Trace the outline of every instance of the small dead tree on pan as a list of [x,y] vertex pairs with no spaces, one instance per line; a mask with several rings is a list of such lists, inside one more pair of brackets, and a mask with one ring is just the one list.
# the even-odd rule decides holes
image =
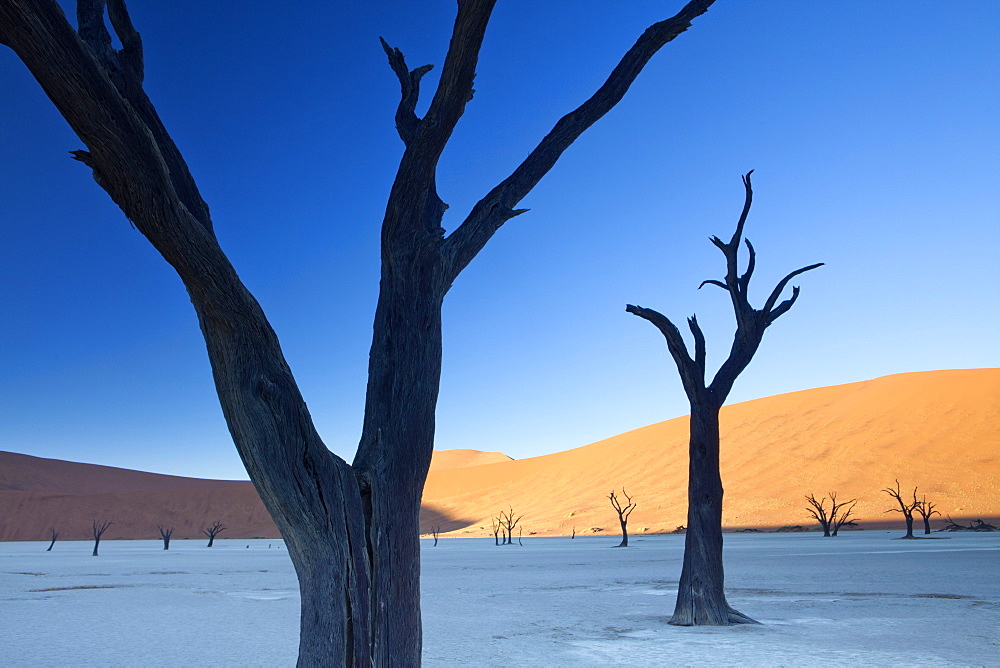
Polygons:
[[432,530],[433,542],[433,546],[437,547],[439,535],[439,527],[434,527]]
[[157,524],[157,528],[161,536],[164,545],[163,550],[169,550],[169,545],[172,534],[174,532],[174,528],[165,529],[161,526]]
[[575,539],[575,525],[572,529],[571,539]]
[[833,502],[835,511],[833,514],[837,516],[832,521],[832,536],[837,536],[839,531],[842,526],[847,525],[856,526],[851,519],[851,516],[858,500],[856,499],[837,504],[834,493],[831,493],[831,499]]
[[923,521],[925,534],[931,534],[930,519],[935,514],[940,515],[940,512],[934,509],[936,505],[932,502],[927,501],[925,494],[915,507],[915,509],[921,516]]
[[913,534],[913,514],[919,503],[916,496],[917,487],[914,488],[912,502],[908,502],[904,500],[901,494],[900,484],[897,478],[895,489],[891,488],[886,488],[881,491],[887,494],[897,502],[900,508],[891,508],[885,511],[886,513],[891,512],[900,512],[904,517],[906,524],[906,534],[903,538],[909,539],[916,538]]
[[113,521],[99,522],[97,520],[93,520],[92,525],[92,529],[93,537],[95,542],[92,554],[92,556],[98,556],[98,548],[101,537],[106,530],[113,524]]
[[55,543],[58,538],[59,534],[54,527],[50,527],[51,542],[46,551],[51,551]]
[[[743,229],[752,203],[751,170],[743,178],[745,201],[735,232],[728,243],[715,236],[710,240],[724,253],[727,268],[724,280],[707,279],[699,287],[709,284],[722,288],[729,294],[735,314],[737,327],[729,355],[719,368],[710,384],[706,383],[706,341],[695,315],[687,321],[694,340],[693,359],[678,328],[666,317],[657,311],[629,304],[626,311],[651,322],[665,337],[669,352],[676,365],[691,406],[689,452],[688,519],[682,570],[675,610],[669,623],[676,625],[724,625],[756,622],[729,606],[724,590],[722,519],[723,489],[719,466],[720,458],[719,412],[740,373],[747,367],[760,345],[766,328],[792,307],[799,295],[799,287],[793,287],[791,297],[779,303],[780,296],[793,277],[823,265],[813,264],[793,271],[779,281],[759,311],[749,303],[748,286],[755,267],[755,250],[748,240],[743,240]],[[738,268],[738,257],[741,241],[745,242],[749,253],[746,271],[740,276]]]
[[845,502],[838,503],[836,499],[836,492],[830,492],[831,509],[827,512],[826,505],[826,496],[818,501],[812,493],[805,497],[811,507],[806,509],[814,519],[820,523],[824,533],[824,537],[836,536],[841,526],[848,522],[857,499],[852,499]]
[[492,530],[495,540],[495,545],[497,546],[501,545],[499,536],[501,531],[502,526],[498,518],[491,518],[491,526]]
[[617,547],[628,547],[628,541],[627,524],[629,516],[636,506],[623,487],[622,492],[627,501],[626,505],[622,506],[614,490],[610,493],[609,498],[613,507],[617,513],[622,533],[622,541]]
[[513,544],[512,537],[513,530],[524,515],[520,515],[515,518],[511,507],[507,512],[502,511],[499,518],[505,532],[506,532],[506,536],[504,544],[511,545]]
[[203,533],[210,539],[206,547],[213,547],[215,537],[220,533],[226,529],[220,521],[216,521],[212,526],[207,529],[203,530]]

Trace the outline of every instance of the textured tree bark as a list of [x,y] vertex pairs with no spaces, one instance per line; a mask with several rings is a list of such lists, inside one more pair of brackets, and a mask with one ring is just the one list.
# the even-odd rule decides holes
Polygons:
[[719,468],[720,446],[718,408],[707,402],[693,405],[690,420],[688,508],[688,519],[682,570],[674,613],[669,623],[673,625],[728,625],[752,620],[731,609],[726,599],[724,586],[722,519],[723,488]]

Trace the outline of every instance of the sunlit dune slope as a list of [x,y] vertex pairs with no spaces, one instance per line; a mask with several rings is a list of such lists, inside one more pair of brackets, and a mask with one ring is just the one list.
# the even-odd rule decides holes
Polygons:
[[451,469],[495,463],[512,461],[511,457],[499,452],[489,452],[467,449],[453,449],[433,452],[430,468],[431,471]]
[[[725,489],[724,522],[728,527],[764,528],[798,524],[811,526],[803,496],[838,491],[840,499],[859,497],[855,513],[862,526],[901,524],[899,513],[885,514],[892,502],[881,490],[897,478],[908,493],[916,484],[946,517],[999,518],[1000,510],[1000,368],[900,374],[857,383],[796,392],[728,406],[722,409],[722,472]],[[583,447],[542,457],[430,473],[423,505],[455,523],[443,525],[455,535],[486,535],[491,517],[511,506],[521,516],[525,535],[610,533],[619,531],[607,494],[623,486],[638,504],[628,525],[634,533],[669,531],[686,522],[687,420],[685,416],[632,431]]]

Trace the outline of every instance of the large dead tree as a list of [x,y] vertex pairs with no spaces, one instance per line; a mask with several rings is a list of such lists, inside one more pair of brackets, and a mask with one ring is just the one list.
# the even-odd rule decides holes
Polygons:
[[103,534],[113,523],[113,521],[98,522],[96,519],[92,521],[92,533],[94,540],[94,546],[92,556],[99,556],[98,551],[99,543]]
[[913,513],[917,509],[919,502],[916,495],[918,487],[914,487],[912,495],[912,501],[905,501],[902,496],[899,482],[897,478],[895,488],[886,488],[880,491],[885,493],[895,500],[899,507],[886,510],[885,512],[899,512],[903,515],[906,525],[906,535],[902,538],[911,539],[916,537],[913,534]]
[[209,539],[207,547],[213,547],[215,537],[227,528],[222,525],[221,521],[215,521],[212,526],[210,526],[202,531]]
[[627,526],[628,518],[636,506],[623,487],[622,492],[628,502],[623,507],[613,490],[609,496],[611,503],[617,514],[622,533],[622,541],[617,547],[628,547],[628,539]]
[[722,519],[723,488],[719,468],[720,445],[719,412],[739,374],[747,367],[761,342],[766,328],[792,307],[799,295],[799,287],[793,287],[791,297],[779,303],[782,292],[793,277],[823,265],[814,264],[793,271],[778,282],[761,309],[754,309],[748,301],[748,288],[755,266],[755,251],[749,240],[745,240],[749,255],[746,271],[740,276],[738,268],[738,254],[745,224],[752,202],[751,171],[743,177],[745,203],[734,234],[728,243],[714,236],[710,239],[726,257],[727,271],[724,280],[705,280],[698,288],[710,283],[728,292],[735,312],[737,327],[729,356],[722,364],[710,384],[706,384],[706,340],[695,316],[690,317],[687,322],[694,339],[694,358],[690,355],[680,331],[667,317],[652,309],[628,305],[626,311],[653,323],[665,337],[669,351],[677,367],[691,407],[689,452],[688,518],[683,563],[676,605],[670,623],[677,625],[722,625],[756,622],[728,605],[724,590]]
[[920,514],[924,525],[924,534],[927,535],[931,534],[930,519],[935,514],[940,515],[940,512],[935,509],[936,504],[927,500],[925,494],[915,507],[916,512]]
[[837,503],[836,492],[830,492],[831,509],[826,510],[826,496],[818,501],[812,493],[805,497],[810,506],[806,509],[814,519],[819,522],[824,532],[824,537],[837,536],[840,528],[849,521],[858,499],[852,499],[848,501]]
[[[516,207],[578,137],[619,102],[652,56],[707,10],[714,0],[691,0],[675,16],[648,27],[590,99],[562,118],[510,175],[485,195],[449,235],[442,227],[445,204],[436,193],[436,164],[472,96],[478,57],[495,0],[459,0],[450,43],[435,92],[423,117],[416,115],[421,80],[431,65],[410,70],[401,51],[382,43],[402,91],[394,122],[405,147],[386,205],[381,238],[382,273],[371,348],[363,430],[352,466],[329,451],[317,432],[270,324],[219,246],[207,207],[183,158],[143,89],[143,45],[122,0],[77,0],[78,29],[72,29],[56,0],[0,0],[0,41],[15,51],[86,147],[73,155],[92,170],[95,180],[178,273],[197,313],[226,422],[251,478],[288,545],[302,590],[299,659],[301,665],[417,665],[421,661],[419,504],[431,457],[441,362],[441,311],[443,299],[456,278],[507,220],[526,211]],[[105,22],[105,7],[120,50]]]

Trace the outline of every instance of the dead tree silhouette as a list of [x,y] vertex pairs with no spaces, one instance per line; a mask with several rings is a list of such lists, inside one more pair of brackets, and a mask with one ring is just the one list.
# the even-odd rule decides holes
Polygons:
[[215,537],[227,528],[219,521],[217,521],[211,526],[201,532],[210,538],[206,547],[213,547]]
[[50,533],[51,541],[46,551],[52,551],[53,547],[55,543],[58,538],[59,534],[54,527],[50,527]]
[[513,545],[512,536],[512,532],[524,515],[520,515],[515,518],[512,508],[509,508],[507,512],[501,511],[499,519],[503,529],[506,533],[506,537],[503,544],[509,545]]
[[156,526],[161,536],[164,545],[163,550],[169,550],[169,545],[171,538],[172,534],[174,531],[173,527],[166,529],[159,525]]
[[906,524],[906,535],[902,538],[909,539],[916,538],[913,534],[913,513],[919,503],[916,496],[917,488],[914,486],[912,502],[908,502],[904,501],[901,494],[899,479],[895,480],[896,488],[886,488],[881,491],[887,494],[895,500],[900,508],[891,508],[885,511],[886,513],[891,512],[900,512],[904,517]]
[[760,310],[753,308],[748,301],[748,288],[755,266],[755,251],[749,240],[745,240],[749,255],[746,271],[740,276],[738,269],[738,256],[745,223],[752,203],[751,170],[743,178],[745,193],[744,207],[731,240],[727,243],[716,237],[710,238],[726,257],[727,270],[725,280],[706,279],[698,288],[707,284],[722,288],[729,294],[736,317],[737,329],[728,358],[723,362],[711,383],[706,385],[706,344],[704,335],[694,315],[687,322],[694,339],[694,358],[690,355],[680,331],[668,318],[654,310],[632,305],[627,305],[627,311],[652,323],[663,335],[678,370],[691,407],[689,453],[688,520],[683,563],[676,606],[670,623],[677,625],[722,625],[757,622],[729,606],[724,591],[722,520],[723,488],[719,468],[719,412],[739,374],[747,367],[761,342],[766,328],[792,307],[799,295],[799,287],[793,287],[791,297],[779,303],[782,292],[792,278],[823,265],[819,263],[796,269],[780,280]]
[[916,512],[920,514],[924,525],[924,535],[931,534],[930,519],[934,514],[941,515],[941,513],[935,509],[936,504],[928,501],[925,494],[915,507]]
[[806,509],[822,526],[824,533],[824,537],[837,536],[840,528],[850,521],[850,517],[857,502],[857,498],[838,503],[836,499],[836,492],[829,492],[831,507],[828,513],[825,507],[826,497],[818,501],[812,493],[805,497],[811,507]]
[[93,520],[92,525],[92,532],[94,540],[94,546],[92,556],[99,556],[98,551],[99,543],[103,534],[114,523],[113,521],[99,522],[97,520]]
[[627,523],[630,515],[636,506],[623,487],[622,492],[628,503],[623,507],[619,501],[614,490],[610,493],[609,498],[613,507],[617,513],[622,533],[622,539],[620,543],[617,547],[628,547],[628,542]]
[[496,0],[459,0],[451,37],[434,93],[422,117],[417,115],[421,81],[431,65],[410,69],[401,50],[382,44],[401,91],[394,122],[404,148],[388,197],[381,232],[381,280],[375,314],[361,439],[352,465],[331,452],[320,437],[269,321],[221,248],[206,204],[182,155],[144,89],[143,43],[122,0],[77,0],[77,30],[69,24],[57,0],[0,0],[0,42],[15,52],[86,147],[72,154],[90,169],[96,181],[177,273],[197,314],[227,425],[252,481],[287,543],[300,585],[299,661],[303,665],[419,665],[421,659],[419,506],[433,451],[436,407],[441,375],[443,302],[454,281],[507,221],[528,211],[517,207],[578,137],[618,104],[650,59],[710,8],[714,0],[691,0],[675,16],[647,27],[591,97],[561,118],[518,166],[479,200],[449,234],[443,227],[446,206],[437,189],[438,163],[473,94],[479,54]]

